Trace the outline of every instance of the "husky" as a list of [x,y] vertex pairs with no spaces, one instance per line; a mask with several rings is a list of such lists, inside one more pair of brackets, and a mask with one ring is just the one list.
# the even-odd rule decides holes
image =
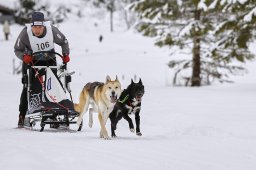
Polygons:
[[[115,104],[121,93],[121,85],[117,77],[117,75],[115,81],[111,81],[111,79],[108,75],[106,78],[106,83],[98,82],[87,83],[82,90],[81,94],[80,92],[79,102],[78,104],[74,104],[75,111],[79,112],[80,114],[78,118],[77,123],[79,125],[81,125],[83,118],[84,113],[88,110],[90,103],[92,108],[89,109],[89,125],[91,128],[93,123],[92,114],[94,112],[98,112],[98,117],[100,124],[101,128],[100,133],[100,137],[105,139],[109,139],[108,133],[105,126],[110,113],[112,111]],[[82,129],[77,129],[80,130]]]
[[140,115],[139,115],[141,108],[141,101],[143,96],[145,92],[144,90],[144,86],[142,83],[141,78],[138,83],[134,83],[132,79],[131,82],[127,89],[124,89],[114,107],[112,111],[109,116],[111,123],[111,135],[112,137],[116,137],[116,136],[115,132],[118,121],[122,119],[122,117],[128,121],[130,130],[131,132],[135,132],[134,127],[132,120],[129,116],[131,113],[135,114],[136,131],[136,135],[141,136],[143,135],[140,131]]

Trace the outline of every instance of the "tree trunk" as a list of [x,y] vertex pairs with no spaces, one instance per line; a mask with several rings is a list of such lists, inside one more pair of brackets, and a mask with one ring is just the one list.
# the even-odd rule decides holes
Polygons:
[[[199,86],[201,85],[200,70],[200,28],[196,27],[195,30],[195,34],[193,44],[194,42],[193,53],[192,70],[192,75],[191,86]],[[200,20],[200,15],[201,11],[200,10],[196,10],[195,13],[195,20],[198,21]]]
[[113,32],[113,20],[114,6],[114,1],[111,1],[110,4],[110,31]]
[[113,10],[111,10],[110,13],[110,31],[113,32]]

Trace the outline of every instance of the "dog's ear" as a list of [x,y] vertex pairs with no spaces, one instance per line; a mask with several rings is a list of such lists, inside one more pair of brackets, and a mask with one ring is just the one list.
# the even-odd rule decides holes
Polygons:
[[106,78],[106,83],[110,81],[111,81],[111,79],[109,75],[107,75]]
[[142,85],[142,81],[140,77],[139,84]]
[[131,79],[131,84],[134,84],[133,79]]

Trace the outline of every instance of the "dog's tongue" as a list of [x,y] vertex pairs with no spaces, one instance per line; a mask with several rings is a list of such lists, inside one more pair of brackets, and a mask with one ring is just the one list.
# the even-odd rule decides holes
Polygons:
[[136,99],[137,101],[141,101],[141,96],[137,96]]
[[111,103],[115,103],[117,99],[117,96],[111,96]]

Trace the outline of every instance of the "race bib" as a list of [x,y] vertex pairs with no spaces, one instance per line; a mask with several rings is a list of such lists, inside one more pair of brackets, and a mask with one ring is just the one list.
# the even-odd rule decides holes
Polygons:
[[41,38],[39,38],[33,35],[32,31],[31,24],[27,24],[27,32],[29,39],[29,40],[33,53],[41,51],[49,51],[53,49],[54,49],[53,34],[51,26],[49,21],[45,22],[44,23],[45,28],[47,31],[45,36]]

